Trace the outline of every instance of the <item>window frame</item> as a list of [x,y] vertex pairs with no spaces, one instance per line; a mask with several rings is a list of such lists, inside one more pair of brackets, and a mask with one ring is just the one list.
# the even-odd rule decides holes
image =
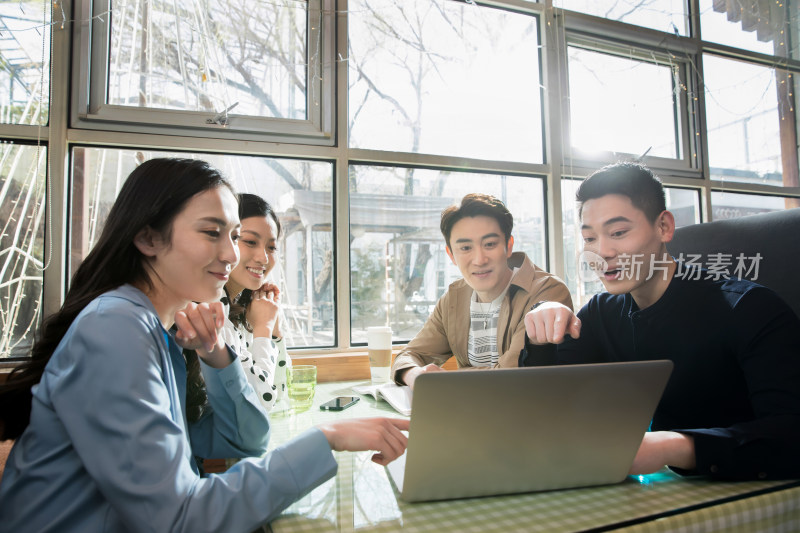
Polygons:
[[[547,251],[550,272],[564,276],[561,179],[581,178],[614,159],[574,158],[569,148],[567,133],[566,47],[569,38],[591,39],[604,45],[672,53],[691,64],[685,75],[698,100],[688,101],[683,115],[697,158],[693,164],[645,157],[642,161],[654,169],[666,186],[699,189],[701,221],[710,221],[712,191],[800,198],[800,187],[776,187],[771,185],[712,181],[709,177],[704,100],[701,77],[703,52],[800,73],[800,61],[753,52],[702,40],[699,23],[698,0],[688,0],[691,33],[681,37],[647,28],[554,8],[551,0],[536,3],[529,0],[476,0],[482,5],[539,15],[541,90],[531,92],[531,97],[543,99],[544,163],[537,164],[350,148],[346,142],[348,131],[347,0],[314,0],[325,8],[326,22],[323,30],[327,67],[322,80],[320,128],[308,127],[308,135],[278,123],[270,131],[254,132],[129,123],[112,113],[101,118],[91,117],[88,106],[93,26],[92,0],[65,0],[61,3],[71,20],[62,21],[61,6],[52,10],[52,36],[50,120],[47,126],[0,125],[0,136],[6,140],[39,141],[48,146],[48,246],[52,244],[52,265],[44,273],[44,314],[51,314],[60,307],[68,280],[66,256],[71,252],[67,241],[70,157],[72,145],[103,147],[129,146],[176,151],[198,151],[333,160],[334,279],[337,345],[332,348],[291,350],[294,356],[321,356],[314,363],[329,357],[343,368],[356,368],[354,353],[363,353],[363,347],[350,345],[349,216],[348,176],[350,164],[406,165],[545,177],[545,199]],[[0,368],[14,364],[0,359]]]
[[[215,150],[205,147],[194,146],[177,149],[173,147],[147,146],[133,142],[129,144],[95,143],[84,143],[76,142],[71,144],[68,156],[69,195],[67,208],[66,241],[70,251],[65,259],[66,281],[66,290],[78,264],[73,261],[73,256],[81,252],[71,245],[82,238],[76,238],[75,231],[85,231],[85,222],[73,223],[80,213],[88,212],[88,209],[82,209],[78,202],[85,203],[86,197],[78,198],[78,194],[87,189],[89,183],[84,177],[74,178],[75,169],[84,170],[76,161],[76,151],[80,150],[84,152],[81,156],[86,157],[86,152],[97,151],[96,157],[104,150],[120,152],[154,152],[155,157],[198,157],[209,161],[208,156],[239,158],[266,159],[303,163],[310,162],[330,165],[331,190],[295,189],[302,191],[317,193],[329,193],[332,200],[330,237],[332,246],[331,251],[335,258],[337,251],[337,227],[335,198],[336,162],[329,158],[311,158],[298,155],[293,156],[268,154],[252,152],[235,152],[231,150]],[[292,351],[315,353],[337,351],[339,329],[335,326],[329,330],[332,337],[331,344],[314,344],[291,346]],[[313,257],[310,253],[307,265],[301,265],[299,272],[302,277],[309,279],[308,274],[313,271]],[[237,179],[224,165],[216,164],[212,160],[212,165],[220,169],[235,187]],[[336,286],[338,273],[335,268],[332,272],[331,286]],[[306,282],[305,296],[312,299],[310,292],[312,283]],[[302,336],[302,332],[295,331],[284,335],[288,340],[295,335]],[[335,314],[338,303],[335,290],[332,303]],[[285,225],[284,232],[279,239],[279,243],[285,243]],[[274,198],[266,198],[276,207]],[[280,283],[288,282],[285,274]],[[283,315],[291,321],[288,311]],[[246,188],[240,192],[251,192]],[[295,205],[289,211],[297,209]],[[288,251],[281,251],[282,256]],[[99,233],[94,237],[99,238]]]
[[[679,83],[687,89],[679,91],[679,96],[672,106],[675,119],[675,139],[679,157],[671,158],[612,151],[589,154],[572,146],[570,133],[571,121],[569,105],[564,111],[564,149],[569,166],[583,167],[609,164],[624,158],[630,160],[646,157],[647,164],[653,168],[664,169],[677,175],[696,176],[702,166],[701,153],[696,140],[699,129],[695,107],[690,103],[689,92],[696,94],[697,85],[690,74],[694,56],[685,52],[676,52],[664,46],[658,47],[641,35],[634,39],[624,39],[631,28],[627,24],[622,39],[610,40],[606,35],[586,31],[585,14],[571,14],[564,19],[576,18],[580,22],[572,26],[567,19],[566,35],[563,55],[565,92],[569,91],[569,51],[570,47],[660,66],[677,66]],[[634,27],[646,34],[655,33],[663,38],[663,34],[646,28]],[[602,19],[602,24],[613,27],[623,23]]]
[[[31,260],[34,271],[39,273],[41,288],[41,294],[38,309],[33,318],[39,324],[31,329],[37,332],[44,322],[44,315],[43,311],[46,305],[45,279],[57,256],[52,250],[53,236],[48,233],[52,230],[47,226],[51,209],[49,198],[50,194],[51,184],[47,166],[49,147],[48,143],[40,138],[28,139],[19,138],[13,139],[7,139],[0,130],[0,144],[20,148],[36,150],[43,163],[36,165],[41,168],[36,174],[42,174],[35,179],[43,181],[43,205],[32,207],[32,213],[40,210],[42,238],[42,267],[36,266],[35,260]],[[6,362],[11,362],[13,366],[24,358],[17,356],[9,356],[0,358],[0,375],[6,366],[12,368]],[[26,268],[19,274],[18,278],[31,280]],[[11,282],[4,280],[4,286],[14,285],[20,281]],[[14,249],[1,250],[0,258],[4,258],[6,252]],[[27,255],[27,251],[16,247],[17,252]],[[25,214],[27,202],[21,208]],[[20,126],[24,129],[36,126]],[[16,201],[13,207],[18,207]],[[0,259],[1,264],[5,259]],[[30,340],[35,342],[35,337]],[[44,158],[40,153],[44,152]],[[0,384],[3,378],[0,376]]]
[[[544,63],[545,29],[549,24],[545,22],[546,9],[544,4],[535,0],[487,0],[479,2],[471,0],[444,0],[459,4],[472,4],[475,9],[490,9],[516,15],[531,17],[537,32],[537,65],[538,87],[531,87],[530,93],[538,104],[541,118],[541,124],[531,126],[540,130],[540,143],[541,157],[540,161],[516,159],[501,160],[486,158],[476,158],[478,167],[468,166],[469,169],[491,169],[498,170],[512,164],[516,168],[548,168],[550,140],[547,135],[548,115],[552,112],[548,109],[544,79],[546,67]],[[345,80],[344,86],[340,85],[340,109],[344,109],[339,131],[348,133],[342,135],[341,143],[346,143],[352,154],[370,154],[365,156],[368,160],[372,154],[381,153],[402,154],[402,164],[406,164],[406,156],[410,156],[414,162],[433,160],[435,165],[440,161],[473,161],[469,156],[419,151],[393,152],[380,148],[353,146],[350,141],[349,114],[349,104],[347,86],[347,80],[350,73],[345,61],[345,67],[340,73],[340,78]],[[340,55],[349,52],[348,27],[346,21],[339,33],[345,35],[340,41]],[[355,159],[362,156],[356,155]]]
[[[553,262],[550,214],[551,208],[548,202],[549,181],[546,173],[529,172],[525,173],[494,169],[467,168],[451,166],[440,166],[427,164],[405,164],[394,162],[392,163],[350,159],[347,166],[348,171],[353,167],[380,167],[397,169],[410,168],[417,170],[444,171],[451,171],[457,175],[463,177],[469,174],[481,174],[492,175],[497,178],[510,177],[538,180],[544,201],[542,205],[542,222],[544,262],[536,265],[545,270],[551,272]],[[339,338],[347,341],[350,348],[361,349],[366,349],[366,341],[354,341],[352,337],[353,330],[352,321],[352,308],[350,304],[352,299],[351,270],[349,265],[353,249],[349,223],[351,212],[350,201],[351,193],[348,186],[346,190],[347,212],[348,224],[341,229],[347,233],[347,246],[341,251],[347,256],[348,266],[347,272],[342,275],[347,277],[347,305],[340,314],[347,317],[347,329],[341,328]],[[343,295],[336,295],[335,300],[339,305],[343,298]],[[404,345],[409,341],[394,341],[394,345]],[[514,246],[515,251],[522,251],[521,247],[517,242]],[[337,322],[342,321],[341,317],[337,315]],[[442,245],[445,239],[439,235]],[[515,221],[516,228],[519,221]]]
[[111,26],[111,0],[75,0],[76,19],[84,22],[76,26],[74,39],[71,114],[73,128],[165,134],[188,137],[209,137],[225,139],[254,140],[331,146],[336,142],[335,119],[335,4],[335,0],[308,0],[307,26],[308,30],[306,63],[310,65],[319,43],[320,47],[319,72],[306,68],[306,101],[307,119],[303,120],[238,115],[232,110],[228,124],[224,125],[212,122],[217,113],[112,105],[107,103],[109,46]]

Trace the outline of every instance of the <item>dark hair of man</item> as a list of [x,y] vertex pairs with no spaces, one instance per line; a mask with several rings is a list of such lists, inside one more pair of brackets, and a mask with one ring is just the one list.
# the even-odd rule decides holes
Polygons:
[[508,243],[513,227],[513,217],[502,201],[490,195],[478,193],[471,193],[463,197],[460,204],[451,206],[442,211],[440,229],[449,248],[452,229],[457,222],[466,217],[486,216],[495,219],[498,223],[504,235],[506,244]]
[[[126,283],[144,284],[152,288],[150,273],[141,253],[133,242],[140,230],[149,227],[170,241],[173,220],[195,195],[220,187],[232,188],[219,171],[201,160],[161,158],[147,161],[138,166],[128,177],[110,211],[100,238],[78,268],[72,279],[64,302],[60,309],[44,321],[40,334],[33,347],[30,360],[16,367],[4,385],[0,386],[0,422],[4,429],[0,439],[17,438],[29,423],[31,407],[31,387],[39,382],[48,361],[78,314],[95,298]],[[104,354],[92,354],[100,358]]]
[[[240,221],[253,217],[265,217],[269,216],[274,222],[276,226],[276,238],[280,236],[281,232],[281,225],[276,213],[270,204],[257,195],[247,193],[243,193],[238,196],[239,200],[239,215]],[[252,326],[246,321],[246,311],[252,298],[252,291],[249,289],[244,289],[235,302],[229,293],[230,307],[229,317],[232,323],[237,326],[244,326],[247,331],[253,332]]]
[[583,206],[587,201],[611,194],[623,195],[629,198],[634,207],[642,211],[650,222],[654,224],[658,217],[666,208],[665,194],[662,183],[649,168],[639,163],[629,162],[623,162],[603,167],[595,172],[582,182],[577,191],[576,198],[580,205],[579,216],[582,212]]

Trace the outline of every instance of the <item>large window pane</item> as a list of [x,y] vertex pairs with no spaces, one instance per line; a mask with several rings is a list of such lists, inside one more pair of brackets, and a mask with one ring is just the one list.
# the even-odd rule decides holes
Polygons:
[[679,127],[676,110],[675,91],[678,68],[601,53],[569,46],[570,131],[572,148],[586,155],[602,151],[619,152],[638,156],[647,152],[650,157],[681,158]]
[[73,152],[73,187],[71,217],[71,268],[73,272],[97,240],[108,212],[124,180],[138,163],[156,157],[194,157],[206,160],[224,172],[237,191],[258,194],[271,203],[278,213],[282,226],[279,247],[280,262],[269,275],[281,286],[285,322],[281,329],[290,347],[330,346],[334,344],[333,274],[332,195],[332,163],[258,157],[206,154],[181,154],[162,152],[88,148],[76,148]]
[[703,40],[714,42],[766,54],[797,58],[798,44],[792,42],[791,31],[796,37],[797,25],[796,14],[793,22],[789,12],[796,13],[795,0],[739,0],[735,2],[727,2],[715,0],[700,0],[700,21]]
[[514,216],[514,251],[525,251],[532,261],[546,269],[544,182],[539,178],[404,168],[353,165],[350,172],[351,288],[352,343],[366,342],[366,328],[375,325],[391,325],[395,341],[408,341],[416,335],[449,285],[463,276],[446,255],[444,239],[439,228],[442,209],[459,202],[464,195],[475,192],[491,194],[502,200]]
[[686,0],[553,0],[553,6],[561,8],[581,12],[609,19],[680,35],[686,35],[688,26],[687,5]]
[[709,161],[712,179],[797,187],[797,144],[794,87],[794,76],[785,71],[705,54],[703,59],[707,117]]
[[539,60],[539,40],[536,17],[455,1],[405,0],[353,0],[348,3],[349,55],[349,77],[350,143],[352,147],[540,163],[543,159]]
[[[581,264],[581,254],[583,250],[583,242],[581,234],[577,205],[575,198],[581,180],[562,179],[562,210],[564,229],[564,237],[565,281],[573,297],[573,302],[577,309],[584,305],[594,295],[604,291],[602,283],[590,269]],[[671,211],[675,217],[676,227],[680,227],[700,222],[700,212],[699,195],[697,190],[665,187],[665,192],[667,209]]]
[[0,248],[0,347],[0,358],[28,356],[41,319],[42,286],[43,270],[48,260],[45,256],[44,238],[46,207],[45,181],[46,151],[44,147],[17,145],[7,142],[0,142]]
[[736,218],[750,215],[800,207],[800,198],[733,193],[724,191],[711,191],[711,220],[720,220]]
[[20,1],[0,1],[0,124],[47,125],[49,105],[50,22],[51,18],[50,2],[23,0]]
[[[306,119],[307,2],[292,0],[212,0],[205,2],[175,2],[162,0],[113,1],[107,104],[149,108],[217,112],[236,106],[230,113],[240,115],[298,119]],[[313,61],[322,61],[318,54]]]

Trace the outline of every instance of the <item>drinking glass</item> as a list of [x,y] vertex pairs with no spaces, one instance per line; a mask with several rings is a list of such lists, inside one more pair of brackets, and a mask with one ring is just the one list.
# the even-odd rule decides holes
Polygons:
[[293,365],[287,369],[287,386],[288,396],[292,410],[296,412],[302,412],[308,410],[313,403],[315,392],[317,374],[317,370],[316,366],[310,365]]

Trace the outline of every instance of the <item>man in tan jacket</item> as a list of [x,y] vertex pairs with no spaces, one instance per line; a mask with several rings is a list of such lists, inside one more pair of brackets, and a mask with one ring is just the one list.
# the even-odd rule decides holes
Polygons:
[[513,217],[501,201],[489,195],[469,194],[463,198],[459,206],[451,206],[443,211],[440,226],[447,245],[447,254],[464,277],[451,284],[448,290],[437,303],[433,313],[416,337],[398,355],[392,367],[392,378],[399,384],[413,386],[415,379],[422,373],[441,370],[441,365],[454,355],[459,367],[516,367],[525,339],[524,315],[539,301],[558,301],[572,309],[571,295],[561,280],[539,268],[522,252],[513,253]]

